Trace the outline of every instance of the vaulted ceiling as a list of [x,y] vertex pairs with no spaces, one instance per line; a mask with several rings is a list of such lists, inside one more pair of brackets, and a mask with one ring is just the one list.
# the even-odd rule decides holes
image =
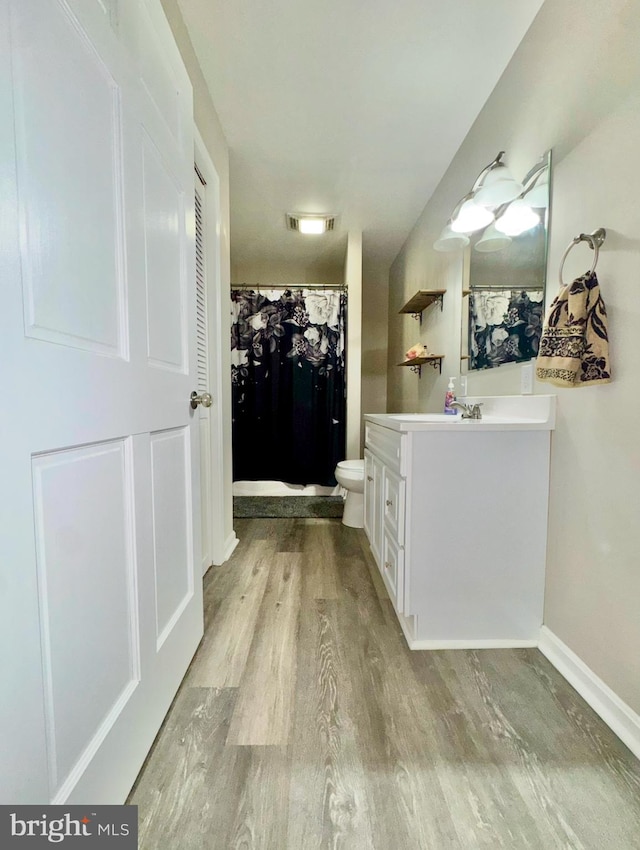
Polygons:
[[[343,264],[346,233],[351,229],[363,231],[365,261],[390,265],[542,4],[542,0],[327,0],[315,3],[296,0],[178,0],[230,148],[232,262],[237,265]],[[321,237],[305,237],[285,229],[286,212],[334,213],[338,218],[334,232]]]

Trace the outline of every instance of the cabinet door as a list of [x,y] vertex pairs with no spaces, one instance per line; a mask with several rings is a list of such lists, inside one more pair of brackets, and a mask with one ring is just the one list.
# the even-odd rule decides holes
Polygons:
[[376,498],[372,455],[366,449],[364,452],[365,470],[364,497],[364,529],[370,543],[372,542],[373,532],[373,520],[375,500]]
[[382,546],[381,573],[394,607],[398,614],[403,614],[404,557],[404,550],[398,546],[386,527],[383,529]]
[[382,466],[380,460],[366,449],[364,453],[365,461],[365,500],[364,527],[376,562],[380,565],[382,522],[382,510],[381,501],[382,491],[381,487],[382,477]]
[[404,507],[405,497],[405,482],[385,466],[383,472],[381,505],[385,525],[392,537],[397,541],[398,545],[402,545],[404,541],[405,511]]

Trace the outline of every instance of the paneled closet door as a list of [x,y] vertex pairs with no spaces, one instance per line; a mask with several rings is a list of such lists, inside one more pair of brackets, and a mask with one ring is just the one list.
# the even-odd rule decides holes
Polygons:
[[0,802],[123,802],[202,635],[197,421],[188,399],[195,386],[195,306],[191,297],[194,263],[191,88],[158,0],[0,0],[0,107],[6,119],[0,123],[1,253],[0,336],[3,478],[0,506],[0,607]]

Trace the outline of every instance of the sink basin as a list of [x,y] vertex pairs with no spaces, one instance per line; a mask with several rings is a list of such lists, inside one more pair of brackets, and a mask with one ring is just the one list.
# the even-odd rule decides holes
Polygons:
[[441,414],[415,413],[413,414],[386,414],[385,417],[392,420],[418,422],[454,422],[461,417],[456,416]]
[[555,412],[556,396],[548,395],[467,397],[463,400],[470,404],[478,403],[482,405],[482,420],[464,419],[459,415],[446,415],[442,413],[413,413],[365,414],[365,420],[399,431],[472,429],[477,431],[498,430],[553,430],[555,423]]

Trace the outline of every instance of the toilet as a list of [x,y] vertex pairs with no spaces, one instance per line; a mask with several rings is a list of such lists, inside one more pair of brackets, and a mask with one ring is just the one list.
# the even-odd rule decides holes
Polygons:
[[342,523],[349,527],[362,528],[364,524],[364,460],[346,460],[338,463],[335,472],[336,480],[347,492],[344,508]]

